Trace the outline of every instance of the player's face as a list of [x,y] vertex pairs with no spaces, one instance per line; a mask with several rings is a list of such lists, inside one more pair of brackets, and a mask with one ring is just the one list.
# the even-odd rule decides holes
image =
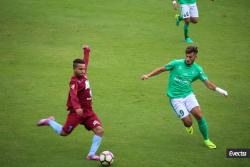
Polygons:
[[190,54],[186,54],[185,64],[186,63],[188,65],[192,65],[194,62],[196,58],[196,55],[193,53],[188,53]]
[[74,69],[74,74],[77,76],[83,76],[85,72],[86,67],[85,64],[78,64]]

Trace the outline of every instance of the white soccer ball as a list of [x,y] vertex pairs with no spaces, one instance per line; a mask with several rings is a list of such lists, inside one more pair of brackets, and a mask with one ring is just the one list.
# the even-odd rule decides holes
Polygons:
[[112,152],[108,151],[103,151],[100,155],[100,163],[104,166],[110,166],[114,161],[114,156]]

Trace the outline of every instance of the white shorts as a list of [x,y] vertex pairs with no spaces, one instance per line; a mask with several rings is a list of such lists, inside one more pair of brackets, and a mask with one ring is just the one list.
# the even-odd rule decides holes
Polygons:
[[172,106],[178,117],[182,119],[183,118],[187,116],[191,113],[191,110],[195,107],[199,106],[199,104],[194,94],[193,93],[184,98],[178,98],[170,99],[170,102]]
[[181,16],[185,19],[186,18],[195,17],[199,17],[198,10],[196,3],[192,4],[181,4],[180,7]]

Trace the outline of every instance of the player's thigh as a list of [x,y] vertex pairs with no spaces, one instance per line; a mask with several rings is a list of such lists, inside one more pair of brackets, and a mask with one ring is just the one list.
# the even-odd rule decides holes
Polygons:
[[198,21],[199,14],[197,5],[195,4],[193,4],[189,6],[190,17],[193,18],[190,20],[197,21]]
[[181,119],[185,118],[186,117],[190,114],[185,105],[182,99],[170,99],[170,101],[171,105],[177,116],[178,117]]
[[189,21],[190,15],[190,6],[185,4],[181,4],[180,7],[180,13],[183,19],[186,20],[188,19]]
[[202,118],[202,114],[201,110],[199,106],[195,107],[194,107],[191,112],[192,114],[196,119],[196,120],[200,120]]
[[67,133],[65,134],[70,134],[76,126],[78,126],[81,121],[81,117],[76,113],[74,111],[70,111],[67,116],[67,119],[63,127],[63,132]]
[[[93,112],[93,114],[85,118],[84,117],[84,122],[82,123],[85,127],[87,130],[92,130],[96,133],[98,131],[101,133],[100,131],[103,131],[102,124],[100,120],[97,115]],[[99,128],[100,127],[102,128]]]
[[190,113],[192,113],[193,116],[197,119],[199,119],[201,116],[202,115],[198,101],[195,95],[193,94],[190,95],[185,98],[185,105],[187,109]]

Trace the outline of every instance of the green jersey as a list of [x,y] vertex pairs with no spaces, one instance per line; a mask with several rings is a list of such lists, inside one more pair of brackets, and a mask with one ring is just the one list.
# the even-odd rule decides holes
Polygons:
[[170,72],[168,84],[168,88],[167,95],[171,98],[183,98],[187,96],[193,92],[192,87],[192,82],[193,82],[198,79],[201,79],[199,80],[203,81],[208,79],[206,75],[203,71],[203,70],[198,64],[194,63],[192,65],[188,65],[185,63],[185,59],[179,59],[181,60],[176,60],[172,61],[166,65],[165,66],[166,70]]
[[196,3],[196,0],[178,0],[179,4],[192,4]]

